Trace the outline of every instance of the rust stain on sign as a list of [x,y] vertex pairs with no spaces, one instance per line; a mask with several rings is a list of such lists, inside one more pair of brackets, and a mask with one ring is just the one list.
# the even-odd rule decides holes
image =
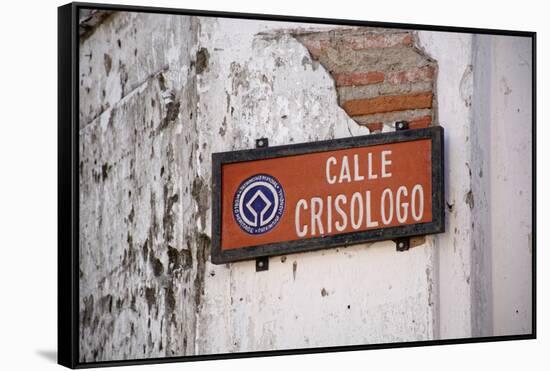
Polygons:
[[[215,162],[219,176],[214,181],[214,192],[220,192],[212,198],[216,204],[213,216],[213,235],[216,242],[215,254],[232,253],[236,251],[246,251],[258,246],[267,246],[264,255],[284,254],[293,251],[291,246],[307,241],[335,243],[334,238],[375,232],[378,240],[392,238],[392,234],[401,228],[434,223],[434,199],[439,203],[442,190],[441,128],[413,130],[430,135],[402,139],[404,134],[380,134],[379,139],[397,136],[401,139],[394,142],[371,143],[352,145],[317,150],[293,151],[292,147],[278,150],[281,155],[269,154],[270,149],[254,150],[261,158],[248,158],[244,151],[232,152],[243,156],[244,161]],[[441,231],[442,225],[438,212],[437,225],[431,233]],[[363,240],[350,238],[339,242],[360,242]],[[438,140],[434,146],[433,133]],[[392,232],[383,237],[386,230]],[[434,170],[434,158],[437,163]]]

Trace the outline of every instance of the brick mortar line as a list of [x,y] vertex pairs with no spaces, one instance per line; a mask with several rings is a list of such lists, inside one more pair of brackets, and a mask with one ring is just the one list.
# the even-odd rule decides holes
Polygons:
[[408,110],[413,109],[418,109],[431,108],[432,106],[433,92],[424,92],[422,93],[396,95],[377,97],[373,98],[349,100],[350,101],[343,102],[342,107],[350,117],[368,115],[378,113],[383,113]]

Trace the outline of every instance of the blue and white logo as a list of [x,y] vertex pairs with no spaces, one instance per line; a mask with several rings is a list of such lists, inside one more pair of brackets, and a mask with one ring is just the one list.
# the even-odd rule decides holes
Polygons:
[[262,234],[271,230],[277,225],[281,218],[285,207],[285,199],[284,192],[279,182],[272,176],[265,174],[257,174],[245,180],[238,188],[233,201],[233,213],[236,221],[243,230],[250,234]]

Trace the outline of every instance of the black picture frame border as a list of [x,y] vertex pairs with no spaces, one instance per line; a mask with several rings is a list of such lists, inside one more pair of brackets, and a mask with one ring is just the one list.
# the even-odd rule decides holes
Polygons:
[[77,368],[79,364],[79,250],[79,190],[78,167],[79,150],[78,79],[78,11],[79,7],[74,3],[58,7],[58,114],[58,225],[57,229],[58,247],[58,258],[57,281],[58,285],[57,300],[57,319],[58,327],[57,340],[58,346],[57,353],[58,363],[71,368]]
[[[537,176],[536,172],[537,72],[537,32],[482,28],[366,21],[266,14],[213,11],[97,3],[74,2],[58,7],[58,230],[58,291],[57,295],[58,313],[58,364],[74,369],[98,367],[151,364],[288,355],[411,347],[537,339],[536,253],[537,249],[536,186]],[[258,20],[373,27],[416,30],[526,37],[532,40],[532,149],[532,327],[531,334],[460,338],[407,342],[290,349],[282,350],[171,357],[93,362],[79,362],[79,187],[78,170],[79,148],[79,92],[78,85],[79,47],[79,32],[78,13],[80,9],[90,9],[213,17]]]
[[[434,126],[427,128],[413,129],[320,141],[235,151],[212,153],[212,238],[211,261],[215,264],[221,264],[246,260],[262,257],[266,257],[332,248],[370,242],[441,233],[445,232],[445,209],[444,202],[445,196],[444,173],[444,128],[440,126]],[[384,227],[363,231],[357,231],[323,237],[306,238],[292,241],[279,242],[225,250],[221,250],[222,218],[222,166],[227,164],[292,156],[355,148],[366,148],[370,146],[416,141],[426,139],[431,141],[432,222],[420,223],[391,227]]]

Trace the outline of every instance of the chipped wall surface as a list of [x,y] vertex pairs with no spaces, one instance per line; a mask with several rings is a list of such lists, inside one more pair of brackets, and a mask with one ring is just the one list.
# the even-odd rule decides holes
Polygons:
[[[501,133],[491,120],[502,112],[498,105],[489,116],[473,104],[476,89],[483,90],[483,78],[476,80],[474,62],[496,71],[497,62],[477,50],[485,47],[471,35],[366,29],[273,22],[130,13],[88,14],[82,14],[80,63],[80,360],[95,361],[391,342],[474,336],[500,326],[503,311],[492,312],[492,300],[504,301],[501,290],[509,286],[489,286],[485,278],[499,279],[495,263],[515,260],[500,250],[498,262],[490,260],[490,236],[474,232],[474,222],[486,222],[501,198],[516,190],[528,193],[526,182],[478,197],[487,187],[475,177],[479,165],[513,176],[496,158],[505,147],[496,146],[489,155],[480,143]],[[391,131],[397,119],[418,120],[419,127],[435,123],[445,126],[447,233],[420,239],[410,251],[398,253],[391,241],[270,258],[270,270],[256,273],[254,261],[217,265],[210,264],[211,193],[211,153],[254,147],[256,137],[268,137],[272,146],[368,134],[372,131]],[[377,110],[364,109],[380,97],[425,94],[419,99],[406,99],[400,109],[388,110],[388,102],[375,101]],[[515,137],[516,156],[528,156],[530,136]],[[531,222],[527,214],[521,218],[518,242],[530,233]],[[495,133],[476,133],[476,116]],[[523,316],[514,328],[527,331],[530,318]],[[512,88],[521,83],[507,76],[506,70],[497,70]],[[524,293],[512,299],[518,305],[528,301]],[[522,110],[529,110],[529,100],[517,101]],[[527,263],[514,273],[525,275],[529,268]],[[522,249],[521,260],[530,258]]]
[[193,172],[197,142],[195,95],[196,76],[189,67],[196,54],[194,35],[197,25],[192,18],[123,13],[111,15],[80,45],[81,99],[80,125],[80,310],[80,359],[84,361],[137,358],[193,354],[196,322],[196,302],[200,302],[200,268],[209,238],[196,228],[196,219],[204,212],[207,190]]
[[[433,310],[430,285],[433,247],[430,243],[405,255],[396,254],[394,244],[388,242],[361,246],[273,258],[269,271],[255,274],[254,261],[218,266],[208,263],[205,288],[208,293],[202,304],[198,349],[200,353],[217,353],[227,351],[247,351],[429,339],[433,336]],[[287,32],[281,32],[282,24],[273,24],[271,32],[266,32],[264,23],[227,20],[205,20],[201,25],[200,43],[210,45],[209,69],[202,75],[198,86],[204,121],[199,126],[206,127],[204,143],[210,143],[206,153],[253,147],[255,138],[267,136],[272,145],[319,140],[368,133],[347,116],[338,104],[334,83],[326,68],[310,56],[307,49]],[[207,109],[220,95],[229,97],[226,111]],[[219,135],[219,122],[225,130],[224,136]],[[203,171],[209,177],[210,167]],[[217,76],[229,76],[225,79],[216,79]],[[224,337],[214,335],[226,332]]]

